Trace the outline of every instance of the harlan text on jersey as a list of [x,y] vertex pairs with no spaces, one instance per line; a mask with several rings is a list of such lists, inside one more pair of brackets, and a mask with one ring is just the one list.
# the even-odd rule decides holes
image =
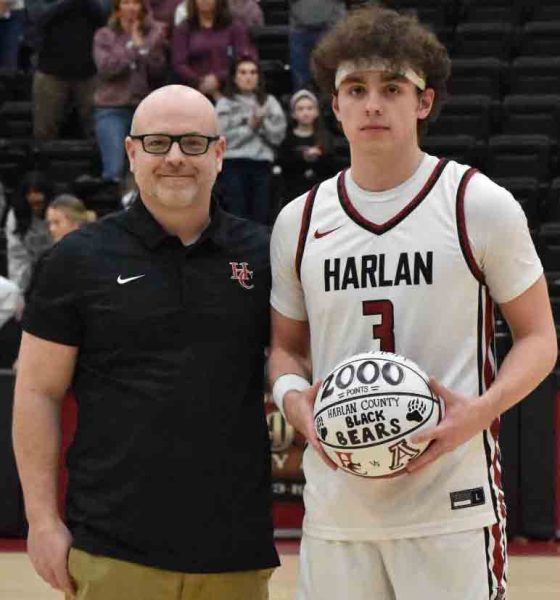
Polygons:
[[328,258],[324,260],[324,278],[325,292],[333,291],[364,288],[420,285],[424,284],[431,285],[433,281],[433,251],[428,251],[424,253],[418,251],[411,253],[404,252],[399,254],[396,260],[389,260],[386,254],[370,254],[359,257],[352,256],[344,258]]

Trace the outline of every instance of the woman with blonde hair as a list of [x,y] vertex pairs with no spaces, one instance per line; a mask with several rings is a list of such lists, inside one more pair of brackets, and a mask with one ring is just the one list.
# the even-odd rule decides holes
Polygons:
[[51,203],[47,209],[46,218],[51,236],[56,243],[67,234],[85,224],[96,220],[96,216],[95,212],[87,209],[82,201],[73,195],[67,194],[63,194],[56,197]]

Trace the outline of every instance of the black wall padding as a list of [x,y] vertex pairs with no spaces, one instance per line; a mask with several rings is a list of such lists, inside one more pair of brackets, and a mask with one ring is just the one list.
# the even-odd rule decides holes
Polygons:
[[11,435],[14,377],[11,371],[0,370],[0,537],[21,537],[25,531],[22,495],[15,464],[12,446]]
[[557,374],[552,372],[534,392],[520,404],[520,439],[519,443],[520,453],[520,518],[522,535],[535,538],[550,539],[555,538],[555,512],[556,508],[555,489],[555,479],[557,475],[557,468],[555,462],[555,436],[560,434],[555,429],[555,408],[557,389]]

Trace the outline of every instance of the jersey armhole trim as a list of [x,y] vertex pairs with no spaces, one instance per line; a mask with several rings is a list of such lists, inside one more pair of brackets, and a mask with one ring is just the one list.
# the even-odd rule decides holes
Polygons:
[[311,220],[311,216],[316,195],[320,184],[316,184],[309,192],[306,199],[302,215],[295,261],[295,268],[298,280],[301,280],[301,267],[305,246],[307,236]]
[[485,279],[483,274],[476,261],[470,244],[468,238],[466,223],[464,201],[466,188],[470,180],[478,171],[474,168],[469,168],[463,175],[459,184],[456,201],[456,214],[458,235],[462,253],[469,269],[475,278],[483,285],[485,285]]

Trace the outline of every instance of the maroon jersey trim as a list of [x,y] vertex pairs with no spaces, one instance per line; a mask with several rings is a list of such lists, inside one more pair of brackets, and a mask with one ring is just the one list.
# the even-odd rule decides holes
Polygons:
[[383,224],[377,224],[365,218],[356,208],[352,203],[348,194],[345,183],[345,174],[348,169],[341,172],[338,178],[337,185],[338,194],[340,203],[343,209],[352,220],[362,227],[375,234],[380,235],[388,231],[394,227],[407,217],[426,197],[432,189],[441,175],[448,161],[445,159],[440,159],[422,188],[418,193],[399,213]]

